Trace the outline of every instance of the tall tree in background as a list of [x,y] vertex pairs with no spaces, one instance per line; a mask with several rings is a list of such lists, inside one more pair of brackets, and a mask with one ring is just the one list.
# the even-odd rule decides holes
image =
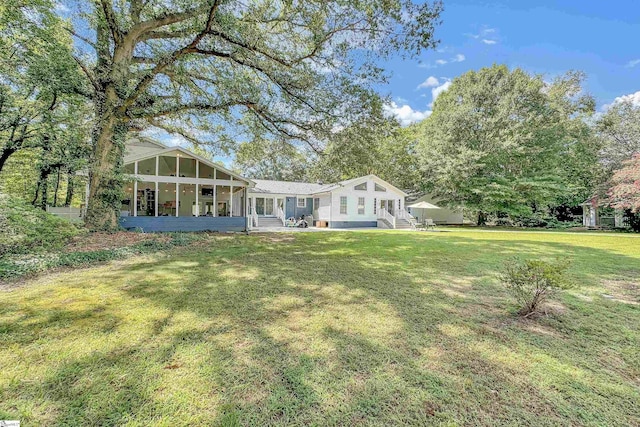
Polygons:
[[628,219],[633,231],[640,232],[640,154],[635,154],[633,157],[623,162],[622,167],[614,172],[611,179],[611,185],[608,191],[608,201],[612,207],[623,210]]
[[[126,133],[132,125],[141,121],[200,143],[208,135],[214,136],[218,145],[245,135],[306,141],[312,146],[338,124],[347,125],[367,115],[373,84],[385,80],[384,71],[378,66],[379,60],[397,53],[412,55],[434,46],[433,32],[441,10],[440,2],[416,4],[408,0],[368,1],[286,0],[263,0],[248,2],[217,0],[176,2],[129,0],[120,1],[75,2],[70,9],[87,9],[72,17],[78,47],[88,54],[77,58],[93,87],[96,125],[93,134],[93,157],[90,175],[90,200],[86,220],[92,229],[115,229],[122,177],[120,173]],[[85,33],[81,28],[93,28],[93,34]]]
[[312,163],[311,159],[315,156],[307,150],[301,148],[284,139],[259,139],[253,141],[241,143],[236,150],[233,168],[238,170],[242,174],[250,178],[274,180],[295,181],[308,181],[310,177],[307,171]]
[[62,126],[69,128],[79,127],[85,117],[81,112],[83,102],[82,94],[86,95],[82,80],[72,56],[72,43],[68,33],[64,31],[64,23],[53,11],[53,3],[43,0],[28,2],[9,0],[0,7],[0,85],[0,172],[11,155],[25,148],[40,147],[51,139],[49,134]]
[[580,182],[576,185],[571,174],[593,165],[597,146],[589,142],[589,132],[583,119],[594,112],[594,102],[592,98],[581,93],[582,74],[570,73],[549,84],[544,82],[541,76],[532,76],[520,69],[509,70],[505,65],[495,65],[478,71],[471,71],[453,80],[452,85],[435,100],[433,114],[420,125],[421,131],[418,149],[426,182],[433,194],[452,204],[462,205],[477,212],[479,224],[483,224],[488,213],[499,212],[511,215],[528,215],[537,207],[556,204],[559,200],[579,191],[586,192],[588,183]]
[[325,149],[319,153],[318,160],[309,173],[315,180],[326,182],[333,182],[374,174],[407,190],[418,189],[421,181],[415,156],[413,152],[415,140],[411,129],[402,129],[396,120],[385,116],[381,103],[379,103],[369,116],[358,122],[337,131],[332,134]]
[[624,162],[629,160],[635,155],[640,153],[640,105],[634,105],[630,100],[613,103],[599,119],[596,123],[596,128],[603,141],[603,147],[600,153],[601,160],[610,172],[621,168]]
[[[71,203],[76,171],[85,166],[88,155],[86,150],[89,134],[87,126],[90,119],[90,110],[86,108],[89,92],[72,55],[73,46],[70,34],[66,30],[66,24],[54,11],[54,3],[47,0],[37,0],[26,2],[7,0],[0,8],[0,190],[10,192],[14,188],[22,198],[32,198],[32,202],[44,208],[50,203],[56,204]],[[56,190],[66,188],[66,198],[58,197],[58,191],[49,192],[49,181],[52,174],[56,177],[53,186]],[[11,160],[17,152],[21,159],[12,164]],[[26,164],[21,160],[31,158],[35,160]]]

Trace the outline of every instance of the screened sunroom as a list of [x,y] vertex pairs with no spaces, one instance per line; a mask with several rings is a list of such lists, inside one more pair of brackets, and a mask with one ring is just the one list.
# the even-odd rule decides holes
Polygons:
[[124,171],[130,179],[125,183],[124,194],[120,211],[121,222],[125,228],[140,228],[147,231],[196,231],[200,230],[243,231],[248,228],[247,215],[247,188],[251,185],[251,181],[236,174],[221,166],[179,147],[140,151],[134,156],[125,157]]

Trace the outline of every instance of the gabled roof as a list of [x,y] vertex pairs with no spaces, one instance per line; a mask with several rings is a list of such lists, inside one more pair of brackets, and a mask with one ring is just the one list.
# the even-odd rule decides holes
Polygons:
[[321,192],[325,192],[333,190],[337,188],[344,187],[351,185],[357,185],[359,182],[371,179],[386,188],[389,188],[401,194],[406,197],[407,193],[402,190],[383,180],[375,175],[372,174],[347,180],[325,186],[319,191],[317,193]]
[[254,181],[244,177],[222,166],[196,154],[179,146],[173,146],[171,147],[167,147],[163,149],[151,151],[137,156],[132,156],[125,158],[125,163],[131,163],[137,161],[145,160],[176,151],[183,153],[189,157],[196,159],[205,164],[211,167],[219,170],[227,174],[240,181],[243,181],[253,186]]
[[130,163],[129,159],[138,157],[161,151],[167,148],[167,146],[155,140],[145,137],[135,137],[127,140],[125,149],[124,162],[126,163]]

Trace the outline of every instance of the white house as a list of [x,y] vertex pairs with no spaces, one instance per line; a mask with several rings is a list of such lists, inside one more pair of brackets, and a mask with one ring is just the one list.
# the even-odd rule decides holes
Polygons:
[[251,224],[258,227],[283,225],[287,218],[312,216],[315,226],[334,228],[374,227],[389,228],[410,228],[412,219],[405,209],[404,202],[406,193],[374,175],[370,175],[332,184],[288,182],[284,181],[254,180],[255,185],[249,189]]
[[333,228],[370,227],[395,228],[413,228],[413,219],[404,208],[406,193],[374,175],[370,175],[332,184],[306,183],[247,179],[215,163],[181,147],[168,147],[147,137],[128,140],[124,158],[124,170],[130,179],[125,182],[120,210],[120,224],[127,229],[141,229],[145,231],[244,231],[258,227],[284,227],[287,218],[312,217],[312,225]]

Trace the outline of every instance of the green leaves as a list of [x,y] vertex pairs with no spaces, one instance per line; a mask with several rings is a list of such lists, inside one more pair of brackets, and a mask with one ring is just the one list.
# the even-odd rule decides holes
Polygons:
[[476,71],[471,71],[453,80],[452,85],[436,99],[432,116],[417,126],[419,141],[417,147],[426,181],[432,193],[453,204],[462,204],[469,209],[484,212],[499,212],[511,215],[525,215],[538,207],[555,204],[572,194],[576,187],[571,186],[573,171],[590,167],[594,162],[596,148],[588,144],[589,134],[587,126],[582,119],[591,104],[590,98],[582,95],[580,90],[581,74],[570,73],[552,83],[545,83],[541,76],[532,76],[520,69],[509,70],[505,65],[496,65]]

